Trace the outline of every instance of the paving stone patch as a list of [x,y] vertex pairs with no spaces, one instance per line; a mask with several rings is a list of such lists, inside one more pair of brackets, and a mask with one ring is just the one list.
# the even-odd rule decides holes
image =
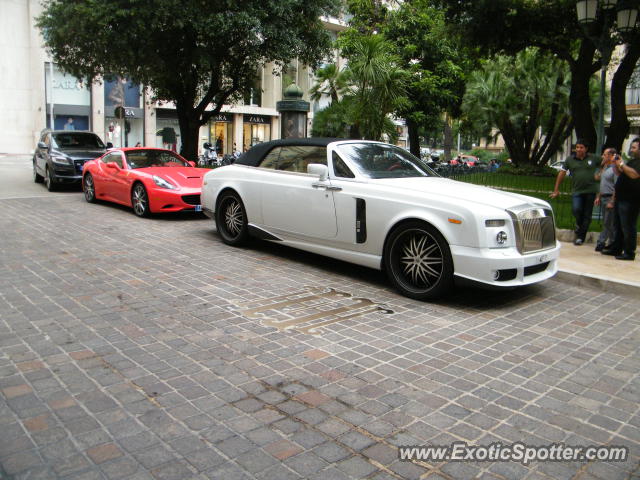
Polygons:
[[[639,341],[640,335],[640,300],[553,281],[504,293],[461,288],[438,302],[418,302],[397,295],[382,273],[258,241],[243,249],[223,245],[208,218],[187,214],[138,219],[126,209],[103,204],[87,204],[79,192],[69,191],[52,197],[0,200],[0,405],[0,473],[20,478],[237,479],[494,479],[595,479],[636,478],[640,467]],[[397,445],[446,445],[457,440],[479,445],[510,442],[625,445],[631,450],[627,462],[535,462],[527,467],[515,462],[403,462],[397,458]],[[305,315],[320,314],[324,299],[300,302],[301,293],[344,295],[330,300],[352,309],[356,297],[371,300],[371,310],[353,309],[354,316],[300,323]],[[292,303],[275,308],[278,298]]]

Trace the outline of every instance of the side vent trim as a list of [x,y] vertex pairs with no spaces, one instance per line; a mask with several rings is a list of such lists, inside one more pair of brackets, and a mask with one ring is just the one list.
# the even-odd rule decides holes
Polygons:
[[356,223],[355,227],[356,231],[356,243],[365,243],[367,239],[366,218],[366,200],[358,198],[356,200]]

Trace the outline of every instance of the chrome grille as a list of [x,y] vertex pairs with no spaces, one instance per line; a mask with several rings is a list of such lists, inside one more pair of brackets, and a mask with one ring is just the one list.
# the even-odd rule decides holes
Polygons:
[[541,207],[537,207],[523,206],[523,207],[512,209],[508,211],[513,220],[516,237],[516,245],[520,253],[528,253],[542,250],[554,247],[556,242],[555,231],[555,227],[552,210]]

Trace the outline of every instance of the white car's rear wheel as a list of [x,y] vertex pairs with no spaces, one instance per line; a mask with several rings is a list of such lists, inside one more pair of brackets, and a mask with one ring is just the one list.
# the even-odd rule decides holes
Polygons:
[[246,211],[242,202],[238,195],[234,192],[229,191],[222,194],[217,204],[215,216],[217,230],[224,242],[229,245],[238,246],[244,244],[249,239]]
[[384,255],[384,263],[387,274],[394,285],[401,293],[408,297],[420,300],[434,299],[449,291],[453,283],[453,264],[448,244],[439,232],[428,224],[418,221],[412,221],[404,224],[395,229],[390,235],[386,243]]

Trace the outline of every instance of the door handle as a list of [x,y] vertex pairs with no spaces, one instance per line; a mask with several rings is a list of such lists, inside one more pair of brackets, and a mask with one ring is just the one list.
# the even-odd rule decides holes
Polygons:
[[341,191],[342,187],[335,186],[329,185],[322,183],[314,183],[313,182],[312,187],[318,189],[323,189],[327,191]]

